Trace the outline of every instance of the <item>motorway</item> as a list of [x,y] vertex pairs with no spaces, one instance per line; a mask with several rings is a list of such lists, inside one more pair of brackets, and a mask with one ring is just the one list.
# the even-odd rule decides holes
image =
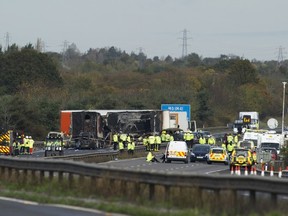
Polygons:
[[[106,167],[113,167],[130,170],[140,170],[144,171],[151,170],[164,173],[181,173],[185,172],[197,174],[211,174],[215,175],[224,174],[230,174],[229,166],[225,165],[222,163],[214,163],[209,165],[205,162],[190,162],[186,164],[180,161],[172,161],[172,163],[162,163],[160,159],[162,155],[160,152],[156,157],[161,163],[158,163],[147,162],[145,157],[136,158],[121,160],[116,160],[97,164]],[[103,153],[108,152],[114,150],[108,149],[86,150],[68,149],[64,149],[64,155],[73,155],[94,153],[99,152]],[[37,150],[39,151],[34,151],[32,155],[20,155],[21,158],[44,158],[44,150]]]
[[[182,173],[207,174],[211,174],[215,175],[224,174],[230,174],[229,166],[225,165],[221,163],[216,163],[209,165],[204,162],[198,162],[190,163],[186,164],[180,161],[173,161],[170,163],[166,163],[146,162],[146,157],[137,158],[124,160],[116,160],[103,163],[99,163],[100,166],[114,168],[114,167],[123,169],[141,171],[153,170],[153,171],[165,173]],[[160,161],[161,155],[156,155],[156,158]]]

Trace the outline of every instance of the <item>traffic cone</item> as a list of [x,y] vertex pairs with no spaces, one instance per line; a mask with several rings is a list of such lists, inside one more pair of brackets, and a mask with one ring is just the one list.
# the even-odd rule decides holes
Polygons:
[[232,176],[234,173],[234,168],[235,167],[231,166],[231,171],[230,172]]
[[264,169],[264,165],[262,165],[261,176],[265,176]]
[[245,166],[245,170],[244,175],[247,176],[248,175],[248,171],[247,166]]
[[283,168],[279,167],[278,177],[281,178],[282,178],[282,169]]
[[273,167],[272,165],[270,171],[270,176],[274,176],[274,172]]
[[257,171],[256,167],[253,167],[253,172],[254,170],[253,174],[256,175],[257,175]]
[[240,166],[237,166],[237,175],[241,175],[241,173]]

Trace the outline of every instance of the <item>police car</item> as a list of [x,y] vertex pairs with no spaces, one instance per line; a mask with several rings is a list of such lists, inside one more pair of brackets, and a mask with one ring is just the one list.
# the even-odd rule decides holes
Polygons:
[[213,147],[215,148],[211,148],[209,153],[207,157],[207,164],[212,164],[212,162],[215,163],[213,162],[224,163],[226,165],[228,165],[228,155],[226,151],[226,150],[221,147]]

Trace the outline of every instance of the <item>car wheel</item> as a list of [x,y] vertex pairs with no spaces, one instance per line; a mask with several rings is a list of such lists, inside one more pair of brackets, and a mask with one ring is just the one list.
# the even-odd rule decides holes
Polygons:
[[212,164],[212,162],[211,161],[207,161],[207,164]]

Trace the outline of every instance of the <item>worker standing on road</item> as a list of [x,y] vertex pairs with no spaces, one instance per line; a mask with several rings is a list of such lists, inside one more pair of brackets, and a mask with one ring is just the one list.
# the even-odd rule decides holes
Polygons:
[[148,141],[148,137],[146,134],[143,139],[143,144],[146,148],[146,151],[150,151],[150,146]]
[[25,139],[24,150],[24,154],[29,154],[29,138],[27,135]]
[[164,129],[161,133],[161,140],[162,142],[166,142],[166,132]]
[[128,155],[132,154],[132,147],[133,149],[131,139],[129,143],[128,141],[127,149],[128,151]]
[[[123,144],[124,148],[122,149],[126,148],[127,142],[127,134],[121,133],[120,135],[120,139]],[[120,150],[120,147],[119,148]]]
[[124,151],[124,145],[122,140],[120,140],[119,143],[119,149],[120,153],[123,153]]
[[13,142],[13,154],[14,156],[18,156],[19,154],[19,149],[20,145],[15,139]]
[[161,143],[161,138],[158,133],[155,137],[155,151],[159,151]]
[[188,131],[184,133],[184,139],[186,142],[189,148],[192,148],[193,144],[194,135],[189,129]]
[[133,137],[131,140],[131,155],[134,155],[135,145],[135,141]]
[[116,150],[118,145],[118,134],[116,131],[113,135],[113,150]]
[[126,143],[127,147],[130,142],[131,145],[131,138],[130,134],[127,134],[126,141]]
[[32,154],[33,153],[34,143],[35,142],[32,137],[33,136],[29,136],[29,140],[28,138],[29,142],[28,140],[29,144],[29,154]]
[[227,135],[227,142],[229,145],[229,143],[234,141],[234,138],[232,134],[231,133]]
[[206,138],[202,136],[200,136],[199,140],[199,144],[206,144]]
[[216,142],[213,136],[209,135],[207,143],[210,145],[215,145],[216,143]]
[[151,134],[148,138],[148,142],[150,146],[150,150],[152,150],[152,152],[155,148],[155,138],[154,134]]
[[227,146],[228,155],[229,153],[231,155],[234,149],[234,146],[232,141],[230,141]]

